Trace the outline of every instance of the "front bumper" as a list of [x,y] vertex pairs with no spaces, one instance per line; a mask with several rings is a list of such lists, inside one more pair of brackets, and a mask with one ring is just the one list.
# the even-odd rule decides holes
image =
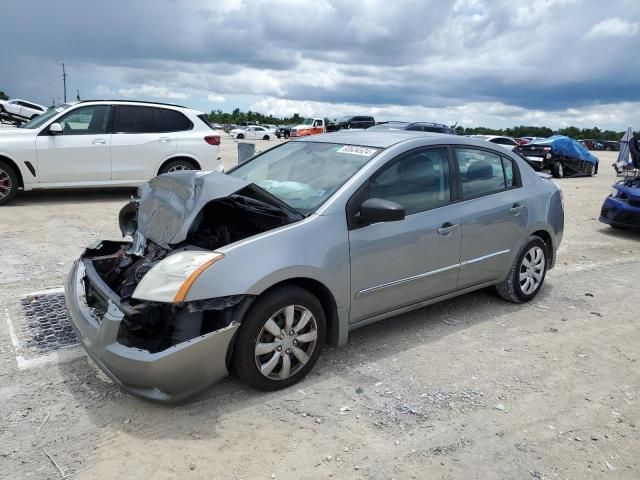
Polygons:
[[615,198],[607,197],[602,206],[599,221],[606,224],[616,227],[629,229],[640,230],[640,207],[635,207],[624,201]]
[[216,382],[227,376],[226,358],[233,336],[239,325],[236,321],[226,327],[175,345],[156,353],[123,345],[117,341],[120,324],[125,314],[115,293],[99,282],[92,282],[92,287],[107,299],[108,309],[102,316],[96,315],[87,304],[85,292],[86,267],[81,258],[74,263],[65,285],[65,293],[72,324],[84,349],[92,360],[115,382],[132,393],[148,399],[166,402],[179,401]]

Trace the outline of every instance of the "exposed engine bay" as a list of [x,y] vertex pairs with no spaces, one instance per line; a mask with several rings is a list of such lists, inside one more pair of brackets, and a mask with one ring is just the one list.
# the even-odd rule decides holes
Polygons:
[[[82,258],[86,270],[85,285],[87,302],[100,318],[108,308],[109,301],[115,302],[125,314],[118,333],[118,342],[126,346],[139,348],[154,353],[204,334],[224,328],[231,323],[235,312],[248,297],[243,295],[176,304],[172,303],[148,302],[136,300],[133,295],[140,281],[155,265],[175,253],[187,250],[211,251],[224,246],[299,220],[305,217],[281,204],[263,190],[251,183],[233,194],[207,202],[193,215],[185,215],[193,222],[185,230],[185,239],[177,243],[161,245],[140,233],[141,218],[138,214],[143,200],[134,198],[121,212],[120,221],[123,234],[133,234],[134,242],[103,241],[94,247],[86,250]],[[162,203],[155,200],[155,212],[147,207],[145,221],[154,222],[163,221],[163,216],[156,213],[162,210]],[[158,231],[159,226],[146,227],[145,232]],[[104,291],[112,292],[113,296],[105,297]],[[98,283],[103,288],[94,288]]]

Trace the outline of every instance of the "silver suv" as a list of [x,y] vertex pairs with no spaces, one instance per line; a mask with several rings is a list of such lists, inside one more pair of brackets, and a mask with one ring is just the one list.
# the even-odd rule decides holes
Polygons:
[[296,383],[312,369],[325,342],[344,346],[350,330],[480,288],[495,286],[500,296],[512,302],[532,301],[542,287],[547,270],[553,267],[563,232],[564,216],[560,190],[550,178],[539,176],[523,159],[500,146],[466,137],[412,132],[369,132],[365,130],[319,135],[285,143],[260,154],[226,174],[186,172],[160,176],[139,189],[139,196],[120,213],[121,230],[133,241],[103,241],[89,247],[75,263],[66,283],[67,301],[77,332],[87,352],[106,373],[135,394],[159,400],[177,400],[217,381],[231,368],[251,386],[269,391]]

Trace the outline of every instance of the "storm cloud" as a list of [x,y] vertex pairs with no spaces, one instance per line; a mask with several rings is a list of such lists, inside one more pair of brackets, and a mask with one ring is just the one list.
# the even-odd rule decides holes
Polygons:
[[308,114],[377,112],[385,117],[506,125],[529,120],[552,125],[605,123],[602,128],[622,128],[635,119],[635,107],[640,105],[640,62],[636,59],[640,36],[640,11],[635,0],[540,0],[518,1],[501,0],[411,1],[267,0],[239,1],[140,0],[99,2],[63,1],[4,2],[3,9],[3,41],[0,51],[0,88],[11,95],[49,104],[62,95],[59,61],[65,61],[69,72],[69,97],[79,90],[85,98],[132,98],[175,101],[204,110],[239,107],[270,110],[264,113],[285,114],[295,110]]

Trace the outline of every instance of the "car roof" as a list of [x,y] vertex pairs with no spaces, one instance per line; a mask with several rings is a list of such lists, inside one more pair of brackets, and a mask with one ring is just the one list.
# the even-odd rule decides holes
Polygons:
[[421,138],[426,140],[425,145],[449,144],[474,146],[493,149],[500,152],[497,148],[493,148],[493,146],[502,147],[502,146],[489,143],[484,140],[475,139],[467,137],[441,133],[415,131],[397,130],[392,131],[386,130],[380,130],[370,131],[367,129],[359,131],[353,130],[345,130],[337,132],[317,135],[308,136],[293,140],[295,142],[306,142],[329,143],[364,146],[385,149],[400,143]]

